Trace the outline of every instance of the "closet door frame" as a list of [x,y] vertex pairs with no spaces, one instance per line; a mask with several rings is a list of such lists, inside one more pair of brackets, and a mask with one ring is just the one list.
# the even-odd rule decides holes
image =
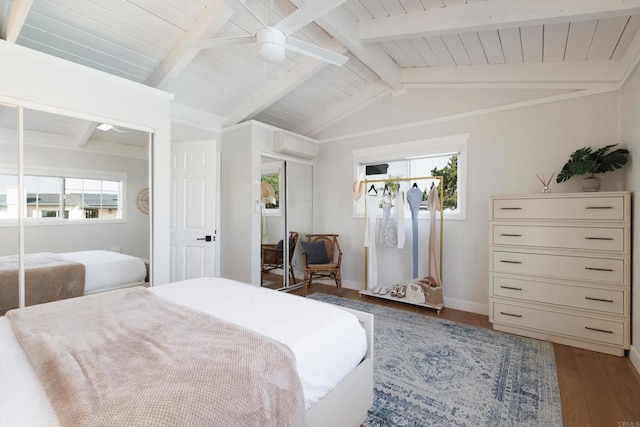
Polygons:
[[[17,157],[18,197],[19,201],[25,200],[24,177],[24,115],[25,109],[44,112],[88,120],[100,123],[104,122],[149,133],[149,189],[153,192],[153,129],[113,119],[76,113],[65,109],[32,103],[20,103],[0,96],[0,106],[17,109]],[[25,212],[26,206],[22,202],[18,204],[18,278],[18,292],[19,308],[25,308],[26,299],[24,260],[25,250]],[[151,262],[153,266],[153,211],[153,206],[150,210],[150,242],[149,240]],[[150,271],[150,282],[153,283],[153,271]]]

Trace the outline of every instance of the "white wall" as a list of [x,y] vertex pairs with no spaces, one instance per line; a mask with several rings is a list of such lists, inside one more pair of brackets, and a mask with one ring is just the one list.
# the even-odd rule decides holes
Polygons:
[[252,175],[252,128],[247,126],[241,126],[225,132],[221,135],[220,154],[221,159],[220,178],[220,229],[218,234],[220,241],[220,276],[249,283],[252,279],[251,256],[249,249],[252,244],[252,233],[255,226],[253,219],[254,213]]
[[152,280],[154,285],[169,282],[170,210],[170,172],[170,109],[171,95],[142,85],[10,43],[0,41],[0,102],[101,122],[108,122],[115,125],[153,132],[153,174],[151,199],[153,204],[152,219],[153,234],[152,243]]
[[[372,132],[322,143],[316,169],[314,203],[314,232],[338,232],[344,254],[343,277],[347,286],[361,289],[364,279],[363,220],[352,218],[352,193],[353,171],[352,150],[362,148],[457,134],[470,133],[468,148],[467,220],[446,221],[444,233],[444,293],[446,306],[486,314],[488,310],[488,231],[489,199],[490,195],[536,193],[542,189],[535,174],[558,172],[574,150],[583,146],[599,146],[618,142],[618,93],[612,92],[602,94],[469,117],[416,126],[402,126],[387,130],[377,129],[375,117],[396,117],[393,126],[404,124],[403,117],[405,112],[415,118],[416,105],[411,102],[401,103],[384,98],[317,137],[335,137],[343,131]],[[623,172],[619,171],[603,176],[602,191],[623,190]],[[580,191],[579,179],[575,178],[565,183],[550,185],[553,192]],[[421,96],[407,99],[429,99],[437,103],[440,98],[447,99],[447,91],[421,90]],[[382,269],[398,268],[379,259]],[[451,90],[455,99],[465,100],[456,90]],[[478,96],[470,89],[463,89],[470,98]],[[491,104],[490,92],[482,91],[482,95]],[[408,239],[405,251],[410,252],[411,243]],[[359,129],[355,129],[351,121],[357,121]],[[424,230],[429,224],[425,222],[419,226]],[[461,104],[456,111],[465,110]]]
[[[621,90],[621,127],[622,139],[631,152],[630,166],[626,168],[627,188],[634,193],[632,209],[633,213],[633,235],[632,240],[637,248],[640,241],[640,215],[638,211],[638,192],[640,188],[640,162],[634,160],[635,155],[640,152],[640,109],[640,69],[636,68]],[[632,332],[630,358],[640,373],[640,288],[632,289]],[[640,277],[640,261],[634,255],[632,267],[634,277]]]

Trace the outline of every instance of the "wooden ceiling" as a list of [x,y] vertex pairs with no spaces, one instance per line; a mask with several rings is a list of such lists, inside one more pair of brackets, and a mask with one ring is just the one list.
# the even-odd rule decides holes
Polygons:
[[[262,25],[236,0],[0,0],[0,29],[5,40],[174,93],[176,107],[183,119],[193,113],[213,128],[228,126],[252,119],[310,136],[379,97],[414,87],[453,87],[462,85],[567,89],[619,83],[635,64],[639,53],[640,0],[348,0],[291,36],[347,55],[350,59],[342,68],[292,52],[278,65],[276,80],[264,80],[263,63],[252,44],[200,50],[189,43],[203,39],[254,34]],[[274,23],[306,4],[305,0],[274,0]],[[266,22],[270,17],[268,0],[245,0],[245,4]]]

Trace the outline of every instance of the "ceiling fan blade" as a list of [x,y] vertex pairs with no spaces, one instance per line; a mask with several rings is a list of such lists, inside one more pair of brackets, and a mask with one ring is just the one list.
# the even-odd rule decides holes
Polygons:
[[264,79],[270,81],[277,80],[277,74],[278,68],[276,64],[264,61]]
[[318,59],[335,65],[342,66],[350,59],[346,56],[304,41],[298,40],[299,39],[288,38],[286,48],[292,51]]
[[255,36],[251,35],[243,36],[228,37],[218,38],[212,39],[200,40],[189,42],[189,46],[200,49],[205,49],[221,47],[240,44],[251,43],[255,41]]
[[308,0],[307,3],[280,21],[280,22],[274,26],[288,36],[313,21],[320,16],[346,2],[346,0]]

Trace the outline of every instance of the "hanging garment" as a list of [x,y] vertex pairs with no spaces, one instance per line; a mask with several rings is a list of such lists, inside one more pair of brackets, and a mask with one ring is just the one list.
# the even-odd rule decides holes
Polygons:
[[378,236],[377,243],[383,247],[391,247],[395,248],[397,246],[396,225],[391,217],[391,200],[390,196],[383,196],[382,208],[383,216],[379,221]]
[[364,246],[368,248],[367,255],[367,286],[370,290],[378,284],[377,269],[377,259],[375,239],[376,226],[376,222],[378,214],[378,209],[380,197],[376,194],[371,193],[367,195],[365,202],[366,206],[365,227]]
[[438,231],[436,223],[436,215],[440,208],[440,204],[438,190],[436,186],[432,185],[431,189],[429,190],[427,204],[430,214],[430,227],[428,251],[429,251],[428,266],[429,276],[433,278],[433,281],[436,285],[441,286],[441,278],[439,268],[438,258],[439,248]]
[[407,201],[411,210],[412,222],[412,234],[413,240],[412,244],[413,266],[413,277],[414,279],[418,278],[418,214],[423,195],[422,191],[416,186],[414,186],[407,191]]
[[404,248],[405,240],[405,226],[404,222],[405,218],[404,201],[404,193],[400,191],[397,191],[395,199],[396,224],[397,236],[397,248],[402,249]]

